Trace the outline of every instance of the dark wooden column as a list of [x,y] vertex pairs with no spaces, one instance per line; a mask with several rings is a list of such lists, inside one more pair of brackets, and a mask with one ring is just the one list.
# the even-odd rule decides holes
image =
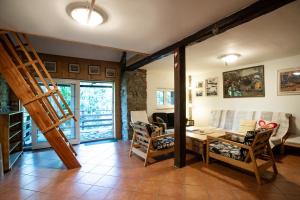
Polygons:
[[185,54],[185,47],[180,47],[175,50],[174,57],[174,72],[175,94],[175,120],[174,118],[175,130],[175,166],[179,168],[184,167],[186,163],[186,77]]

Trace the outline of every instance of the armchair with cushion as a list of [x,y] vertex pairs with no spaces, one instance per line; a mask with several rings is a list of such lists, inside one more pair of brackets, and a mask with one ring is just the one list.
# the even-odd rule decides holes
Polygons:
[[138,121],[137,122],[131,123],[130,124],[132,127],[134,131],[133,137],[131,145],[129,152],[129,156],[131,156],[133,152],[134,153],[139,156],[143,158],[145,161],[143,166],[147,166],[149,158],[155,157],[161,155],[170,153],[174,151],[174,134],[162,134],[162,128],[160,128],[154,125]]
[[248,131],[244,138],[240,138],[233,134],[227,134],[223,137],[218,138],[209,136],[207,136],[207,165],[209,162],[209,158],[213,158],[227,163],[241,168],[255,173],[256,179],[259,184],[261,184],[261,178],[260,173],[268,168],[272,166],[274,175],[278,174],[277,170],[274,157],[270,146],[269,139],[273,131],[272,129],[262,129],[255,131]]

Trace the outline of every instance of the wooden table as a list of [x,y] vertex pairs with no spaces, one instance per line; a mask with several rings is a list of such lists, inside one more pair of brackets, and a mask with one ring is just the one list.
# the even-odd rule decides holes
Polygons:
[[206,148],[205,147],[205,146],[207,142],[207,137],[208,135],[214,137],[220,137],[225,135],[225,133],[223,132],[219,132],[205,133],[201,133],[198,131],[187,131],[186,134],[187,142],[186,140],[187,145],[187,149],[192,150],[192,146],[190,146],[189,142],[191,142],[193,146],[194,142],[193,140],[196,140],[198,143],[195,145],[199,145],[199,152],[201,155],[204,163],[205,161],[205,155],[204,153]]

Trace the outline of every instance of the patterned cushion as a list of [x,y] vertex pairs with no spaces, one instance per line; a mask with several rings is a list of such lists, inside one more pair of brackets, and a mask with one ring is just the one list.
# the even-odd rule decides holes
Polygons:
[[256,127],[256,129],[262,129],[260,128],[267,129],[273,129],[272,136],[276,136],[277,131],[280,125],[277,122],[264,120],[263,119],[259,119],[261,120],[258,120]]
[[138,121],[134,123],[141,126],[145,126],[150,137],[153,136],[158,136],[156,135],[152,134],[157,132],[154,131],[158,128],[158,126],[151,124],[149,124],[144,122]]
[[170,148],[174,146],[174,144],[175,138],[171,137],[164,137],[166,138],[162,138],[152,141],[152,142],[154,149],[158,150]]
[[209,151],[219,154],[223,156],[224,156],[237,160],[241,160],[241,162],[245,158],[243,154],[241,154],[241,148],[237,146],[229,144],[225,142],[224,142],[216,141],[218,142],[210,143],[209,146]]

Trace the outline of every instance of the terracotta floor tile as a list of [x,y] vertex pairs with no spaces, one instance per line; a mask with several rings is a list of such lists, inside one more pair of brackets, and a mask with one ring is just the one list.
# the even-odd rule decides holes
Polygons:
[[42,191],[44,187],[48,186],[49,184],[53,184],[52,180],[47,178],[42,178],[41,177],[21,187],[24,189],[26,189],[34,191]]
[[11,187],[11,189],[4,191],[6,192],[0,193],[0,200],[23,200],[31,196],[34,192],[29,190],[19,189],[12,189]]
[[97,174],[106,175],[112,168],[113,167],[105,166],[97,166],[91,170],[90,173]]
[[107,195],[105,199],[110,200],[129,200],[133,199],[135,193],[131,191],[121,190],[117,190],[113,189],[115,190],[111,190],[109,194]]
[[71,182],[64,182],[62,183],[58,182],[58,183],[51,184],[45,187],[41,190],[41,192],[46,193],[60,195],[58,194],[65,195],[71,197],[75,197],[79,198],[80,197],[91,188],[91,185],[84,184]]
[[95,183],[95,185],[103,187],[112,188],[116,188],[118,184],[120,178],[119,177],[109,176],[106,176],[102,177],[99,181]]
[[52,194],[37,192],[36,192],[28,198],[25,200],[79,200],[75,197],[66,195],[56,194]]
[[135,192],[131,195],[133,195],[131,199],[134,200],[157,200],[158,196],[157,194],[142,193],[140,192]]
[[87,174],[81,177],[78,181],[80,183],[93,185],[103,177],[104,175],[95,174],[87,173]]
[[111,190],[110,188],[106,188],[95,186],[94,186],[91,188],[85,193],[80,197],[80,199],[85,200],[102,200],[106,198],[110,192]]
[[[174,200],[178,199],[182,200],[191,199],[203,200],[207,199],[212,200],[250,200],[254,199],[265,200],[300,200],[300,156],[286,155],[277,163],[279,172],[278,176],[273,181],[264,181],[264,185],[258,185],[253,174],[243,171],[220,162],[211,162],[208,168],[199,157],[191,154],[187,154],[188,166],[178,169],[174,167],[174,161],[172,157],[164,157],[145,167],[143,165],[143,160],[135,155],[128,157],[129,142],[120,141],[116,143],[107,143],[91,145],[79,145],[75,146],[83,168],[67,170],[57,156],[53,150],[46,150],[30,152],[25,152],[10,172],[5,175],[4,179],[0,181],[0,199],[11,200],[25,199],[34,200],[72,200],[131,199],[143,200],[152,199]],[[267,177],[273,174],[268,173],[263,174]]]

